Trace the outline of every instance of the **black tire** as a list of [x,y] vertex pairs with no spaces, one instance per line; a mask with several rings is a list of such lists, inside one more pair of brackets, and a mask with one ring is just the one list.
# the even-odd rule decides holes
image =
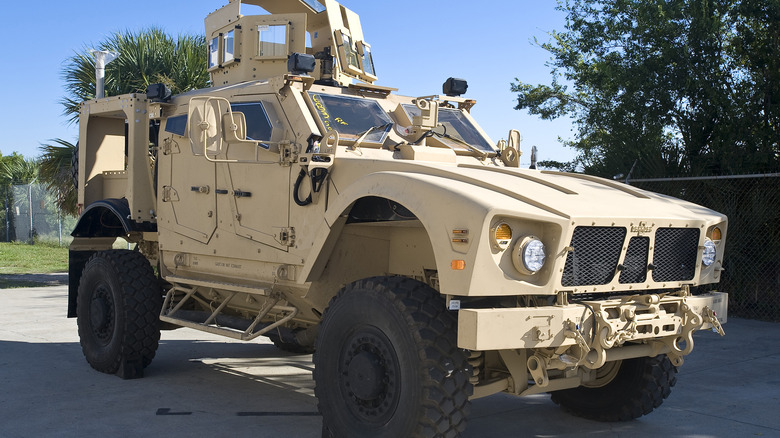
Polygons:
[[323,419],[323,436],[340,437],[457,437],[465,429],[470,403],[468,398],[473,390],[469,380],[471,368],[463,351],[457,348],[456,337],[457,320],[447,309],[440,294],[423,283],[402,277],[373,277],[345,286],[331,302],[323,317],[314,355],[315,392]]
[[95,253],[86,264],[80,280],[77,299],[77,315],[78,331],[83,353],[90,365],[98,371],[110,374],[116,374],[123,378],[137,378],[143,376],[143,369],[151,363],[159,344],[160,334],[159,314],[162,304],[162,293],[157,279],[147,259],[138,252],[123,250],[111,250]]
[[[600,387],[580,387],[572,389],[551,392],[552,401],[574,415],[593,420],[611,422],[632,420],[648,414],[661,405],[668,396],[676,382],[677,369],[665,354],[654,357],[646,357],[624,360],[618,364],[619,368],[611,381]],[[605,367],[612,366],[609,362]]]
[[289,353],[302,355],[306,355],[314,353],[315,349],[314,345],[303,345],[299,343],[295,342],[287,342],[281,339],[279,335],[275,334],[269,334],[268,337],[273,343],[275,347],[281,350]]

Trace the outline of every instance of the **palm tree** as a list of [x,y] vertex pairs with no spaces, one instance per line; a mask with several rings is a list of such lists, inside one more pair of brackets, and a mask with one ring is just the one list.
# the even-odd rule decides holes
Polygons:
[[45,144],[41,146],[43,154],[40,160],[40,174],[39,179],[46,187],[49,192],[54,195],[57,206],[63,213],[71,215],[77,215],[77,193],[72,173],[72,160],[77,151],[76,146],[62,139],[49,140],[55,144]]
[[[114,33],[95,48],[118,53],[119,57],[105,67],[105,91],[107,96],[138,92],[144,93],[148,85],[155,83],[164,83],[176,94],[208,86],[209,80],[207,69],[207,51],[206,40],[203,35],[180,35],[174,39],[159,28],[150,28],[136,32],[127,31]],[[64,114],[73,122],[77,122],[81,102],[95,98],[95,59],[88,47],[67,60],[61,76],[65,82],[67,94],[60,102],[65,108]]]

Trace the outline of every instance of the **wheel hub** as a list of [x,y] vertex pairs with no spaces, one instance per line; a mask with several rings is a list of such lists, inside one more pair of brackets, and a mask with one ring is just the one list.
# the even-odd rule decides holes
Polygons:
[[94,293],[90,305],[90,322],[93,332],[98,339],[105,342],[111,338],[113,332],[114,310],[113,300],[109,291],[100,286]]
[[400,371],[396,355],[391,343],[383,333],[373,327],[364,327],[347,340],[342,347],[341,364],[339,368],[340,384],[348,406],[351,412],[359,418],[368,423],[383,424],[391,418],[397,407],[400,395],[398,387],[399,383]]
[[371,400],[375,399],[383,392],[385,381],[386,370],[382,363],[381,358],[372,352],[368,351],[362,351],[353,357],[348,368],[348,379],[349,386],[356,397],[363,400]]

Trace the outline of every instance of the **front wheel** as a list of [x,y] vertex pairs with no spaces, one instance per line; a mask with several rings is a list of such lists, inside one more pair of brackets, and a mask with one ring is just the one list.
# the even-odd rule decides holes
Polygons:
[[341,437],[424,437],[457,436],[464,430],[472,387],[469,381],[471,370],[464,353],[456,344],[456,319],[446,308],[441,295],[426,285],[403,277],[375,277],[347,285],[332,301],[324,315],[316,345],[314,378],[316,383],[315,391],[323,418],[324,436]]
[[611,422],[631,420],[650,413],[667,398],[676,382],[677,369],[665,354],[654,357],[643,357],[608,363],[595,372],[602,376],[595,384],[551,393],[552,401],[574,415],[594,420]]
[[143,255],[137,252],[124,250],[101,251],[92,256],[86,264],[79,283],[77,302],[77,315],[78,331],[84,356],[93,368],[104,373],[116,374],[125,379],[142,377],[144,368],[150,364],[156,352],[160,337],[159,315],[162,304],[162,293],[150,264]]

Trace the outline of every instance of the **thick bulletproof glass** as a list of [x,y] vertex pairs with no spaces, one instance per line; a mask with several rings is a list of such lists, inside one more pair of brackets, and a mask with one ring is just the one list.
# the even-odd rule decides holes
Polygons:
[[343,32],[342,33],[342,39],[348,65],[353,67],[358,70],[360,69],[359,57],[354,45],[350,36]]
[[373,58],[370,46],[366,45],[362,45],[363,52],[363,56],[362,61],[364,72],[372,76],[376,76]]
[[316,0],[303,0],[306,4],[316,12],[319,13],[325,11],[325,6],[321,4]]
[[217,67],[219,64],[219,37],[215,37],[210,40],[208,47],[209,52],[208,55],[208,67],[209,69]]
[[231,30],[224,35],[224,46],[223,63],[227,63],[233,61],[235,58],[234,44],[235,38],[235,31]]
[[246,121],[246,139],[254,141],[270,141],[272,134],[272,126],[262,102],[252,102],[250,103],[239,103],[231,104],[232,111],[236,112],[240,112],[244,114]]
[[261,57],[288,57],[287,42],[287,24],[284,25],[264,25],[258,26],[258,32],[259,38],[257,55]]
[[[470,120],[465,117],[461,110],[445,108],[439,108],[438,123],[444,127],[435,128],[435,132],[447,135],[474,146],[483,151],[488,152],[493,152],[495,151],[488,141],[483,137]],[[421,111],[414,105],[404,104],[403,108],[411,121],[414,116],[421,116]],[[467,149],[465,146],[446,138],[438,139],[453,149]]]
[[165,127],[165,132],[173,133],[179,136],[186,136],[187,118],[189,117],[185,114],[168,118]]
[[383,143],[390,129],[393,122],[376,101],[371,99],[337,95],[330,95],[308,92],[314,104],[318,115],[327,131],[333,130],[337,131],[342,139],[354,141],[369,130],[374,129],[364,138],[363,142],[372,143]]

